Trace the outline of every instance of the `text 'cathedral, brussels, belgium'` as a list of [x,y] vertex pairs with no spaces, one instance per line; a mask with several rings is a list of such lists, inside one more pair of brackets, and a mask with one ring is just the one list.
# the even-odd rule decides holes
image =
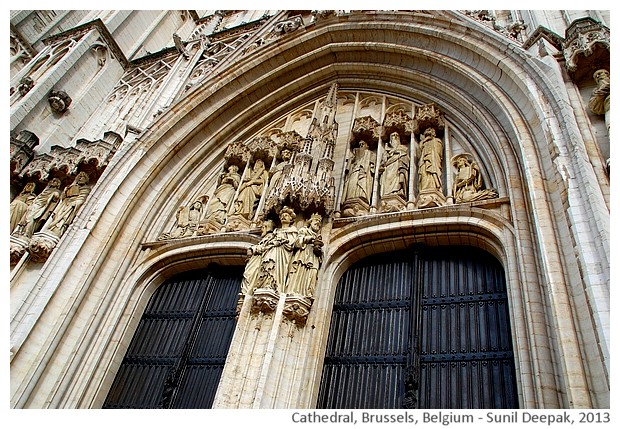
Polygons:
[[16,408],[560,409],[610,408],[610,11],[585,10],[400,10],[10,11],[10,406]]

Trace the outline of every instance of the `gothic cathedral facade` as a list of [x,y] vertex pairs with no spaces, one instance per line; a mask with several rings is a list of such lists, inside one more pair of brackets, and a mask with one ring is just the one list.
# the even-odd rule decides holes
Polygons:
[[338,10],[88,11],[11,11],[10,176],[10,407],[14,408],[609,408],[610,404],[610,11],[399,10]]

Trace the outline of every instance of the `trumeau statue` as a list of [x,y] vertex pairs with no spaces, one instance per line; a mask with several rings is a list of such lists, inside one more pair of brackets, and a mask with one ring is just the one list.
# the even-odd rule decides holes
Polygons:
[[21,218],[13,233],[14,236],[26,238],[30,238],[49,217],[54,210],[61,196],[60,186],[62,182],[57,178],[52,178],[45,189],[35,198]]
[[22,191],[10,204],[10,232],[12,233],[26,212],[28,208],[36,198],[35,189],[37,185],[33,182],[29,182],[24,187]]
[[256,244],[250,247],[247,252],[248,257],[245,268],[241,285],[241,292],[243,295],[252,294],[256,288],[259,272],[260,272],[263,255],[267,247],[268,243],[271,243],[272,234],[275,227],[275,222],[270,219],[263,222],[261,230],[261,240]]
[[484,189],[483,180],[478,166],[470,154],[460,154],[452,158],[452,164],[456,170],[456,174],[453,186],[453,192],[455,203],[461,203],[499,197],[496,189]]
[[367,213],[372,193],[373,178],[375,166],[375,153],[369,149],[368,144],[363,140],[359,142],[359,147],[353,150],[353,155],[348,168],[348,174],[345,182],[342,199],[343,203],[343,214],[345,217],[354,216]]
[[300,228],[294,245],[294,252],[291,261],[288,280],[285,292],[288,294],[295,294],[308,297],[313,297],[318,275],[318,270],[321,264],[323,241],[320,233],[322,220],[321,215],[315,213],[311,215],[308,225]]
[[285,206],[279,214],[281,226],[274,230],[270,238],[266,240],[258,280],[257,287],[272,289],[280,293],[284,292],[293,250],[298,233],[297,229],[293,224],[296,214],[291,208]]
[[240,215],[246,219],[251,220],[253,216],[257,204],[262,195],[263,189],[268,180],[269,174],[265,167],[263,160],[257,159],[249,173],[242,183],[239,189],[239,194],[235,203],[234,210],[234,214]]
[[43,230],[56,236],[60,237],[71,223],[74,219],[79,209],[83,204],[91,189],[89,185],[89,176],[84,172],[79,172],[73,183],[64,189],[61,200],[53,213],[50,221],[44,225]]
[[425,129],[419,145],[418,154],[418,188],[419,192],[428,191],[441,191],[442,185],[442,181],[441,177],[442,173],[443,145],[441,140],[436,137],[436,132],[434,128],[430,127]]
[[389,141],[386,145],[386,149],[384,153],[380,168],[380,172],[382,173],[380,182],[381,186],[381,196],[384,197],[391,195],[397,195],[405,199],[408,197],[409,158],[408,149],[405,145],[401,144],[400,135],[396,132],[392,132]]

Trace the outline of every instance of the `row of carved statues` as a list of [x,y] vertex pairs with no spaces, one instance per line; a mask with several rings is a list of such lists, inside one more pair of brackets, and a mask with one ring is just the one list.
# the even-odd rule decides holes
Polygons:
[[[46,250],[41,248],[42,246],[51,251],[48,247],[55,245],[55,241],[62,235],[73,221],[78,211],[85,201],[91,189],[88,173],[79,172],[71,184],[61,190],[61,180],[57,178],[52,178],[40,193],[36,193],[36,183],[28,182],[18,196],[13,199],[10,206],[11,256],[11,261],[16,262],[28,248],[33,254],[40,254]],[[46,239],[42,241],[38,235],[45,234]],[[52,244],[48,244],[51,238]]]
[[[250,229],[250,223],[256,219],[256,215],[261,199],[279,186],[284,172],[294,154],[290,149],[283,148],[270,170],[260,158],[247,167],[246,175],[240,174],[238,164],[227,165],[219,175],[215,190],[211,196],[201,195],[188,205],[179,206],[176,213],[176,221],[171,230],[160,235],[158,239],[163,240],[207,234],[211,232]],[[393,132],[385,146],[379,168],[380,212],[398,211],[405,207],[409,197],[410,154],[408,146],[402,143],[398,133]],[[347,167],[341,198],[341,213],[344,218],[367,214],[371,205],[375,172],[376,155],[363,139],[353,151]],[[418,208],[446,204],[443,190],[443,142],[436,137],[434,128],[426,128],[418,147]],[[459,154],[452,159],[455,175],[452,192],[455,204],[498,197],[495,189],[486,189],[478,164],[470,154]]]
[[[392,132],[385,146],[379,166],[379,183],[378,188],[381,212],[399,211],[405,207],[410,196],[409,182],[410,160],[409,148],[401,142],[401,138],[398,132]],[[362,139],[354,150],[346,171],[347,173],[342,195],[342,216],[347,217],[367,214],[372,203],[373,186],[375,174],[376,154],[363,139]],[[417,189],[418,193],[417,208],[445,205],[443,188],[443,142],[436,135],[435,128],[429,127],[424,130],[417,148]],[[460,154],[451,159],[456,172],[452,193],[456,204],[499,196],[496,191],[485,187],[479,167],[470,154]]]

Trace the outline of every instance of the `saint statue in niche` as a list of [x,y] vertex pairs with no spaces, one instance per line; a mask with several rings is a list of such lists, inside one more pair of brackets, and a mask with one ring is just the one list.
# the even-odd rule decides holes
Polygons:
[[370,202],[372,191],[373,178],[375,165],[375,155],[373,151],[369,149],[368,144],[363,140],[359,142],[359,147],[354,149],[343,191],[343,216],[353,216],[368,211],[368,206]]
[[597,86],[593,91],[588,103],[588,105],[592,112],[598,115],[605,115],[605,121],[609,132],[609,121],[610,99],[610,72],[604,69],[600,69],[595,72],[593,76]]
[[219,224],[224,224],[232,201],[241,180],[241,177],[238,172],[238,166],[233,164],[228,167],[226,172],[221,173],[218,181],[218,185],[213,196],[210,201],[206,210],[205,218],[213,221]]
[[471,155],[465,154],[454,156],[452,163],[457,170],[456,175],[454,180],[453,191],[454,198],[456,203],[467,202],[499,197],[496,189],[484,189],[483,180],[478,166]]
[[409,162],[410,158],[408,152],[408,148],[401,143],[400,137],[397,132],[390,133],[390,138],[385,150],[380,168],[381,176],[380,182],[381,186],[381,196],[386,197],[392,195],[396,195],[401,197],[406,200],[408,195]]
[[289,275],[285,292],[291,294],[295,294],[310,297],[314,295],[318,274],[318,270],[321,264],[323,243],[320,232],[322,220],[322,216],[316,213],[311,216],[307,226],[300,228],[294,246],[295,250],[291,260]]
[[20,221],[36,197],[35,191],[36,185],[34,182],[29,182],[24,187],[22,191],[10,204],[10,234],[14,231]]
[[443,147],[442,141],[436,137],[436,132],[434,128],[430,127],[425,129],[424,133],[419,145],[418,154],[418,188],[419,192],[428,191],[441,191],[442,185],[442,181],[441,177],[442,171]]
[[242,183],[239,189],[239,193],[236,203],[235,201],[234,213],[240,215],[246,219],[251,220],[259,200],[262,194],[264,187],[268,180],[269,174],[265,167],[264,163],[261,159],[257,159],[249,173]]

